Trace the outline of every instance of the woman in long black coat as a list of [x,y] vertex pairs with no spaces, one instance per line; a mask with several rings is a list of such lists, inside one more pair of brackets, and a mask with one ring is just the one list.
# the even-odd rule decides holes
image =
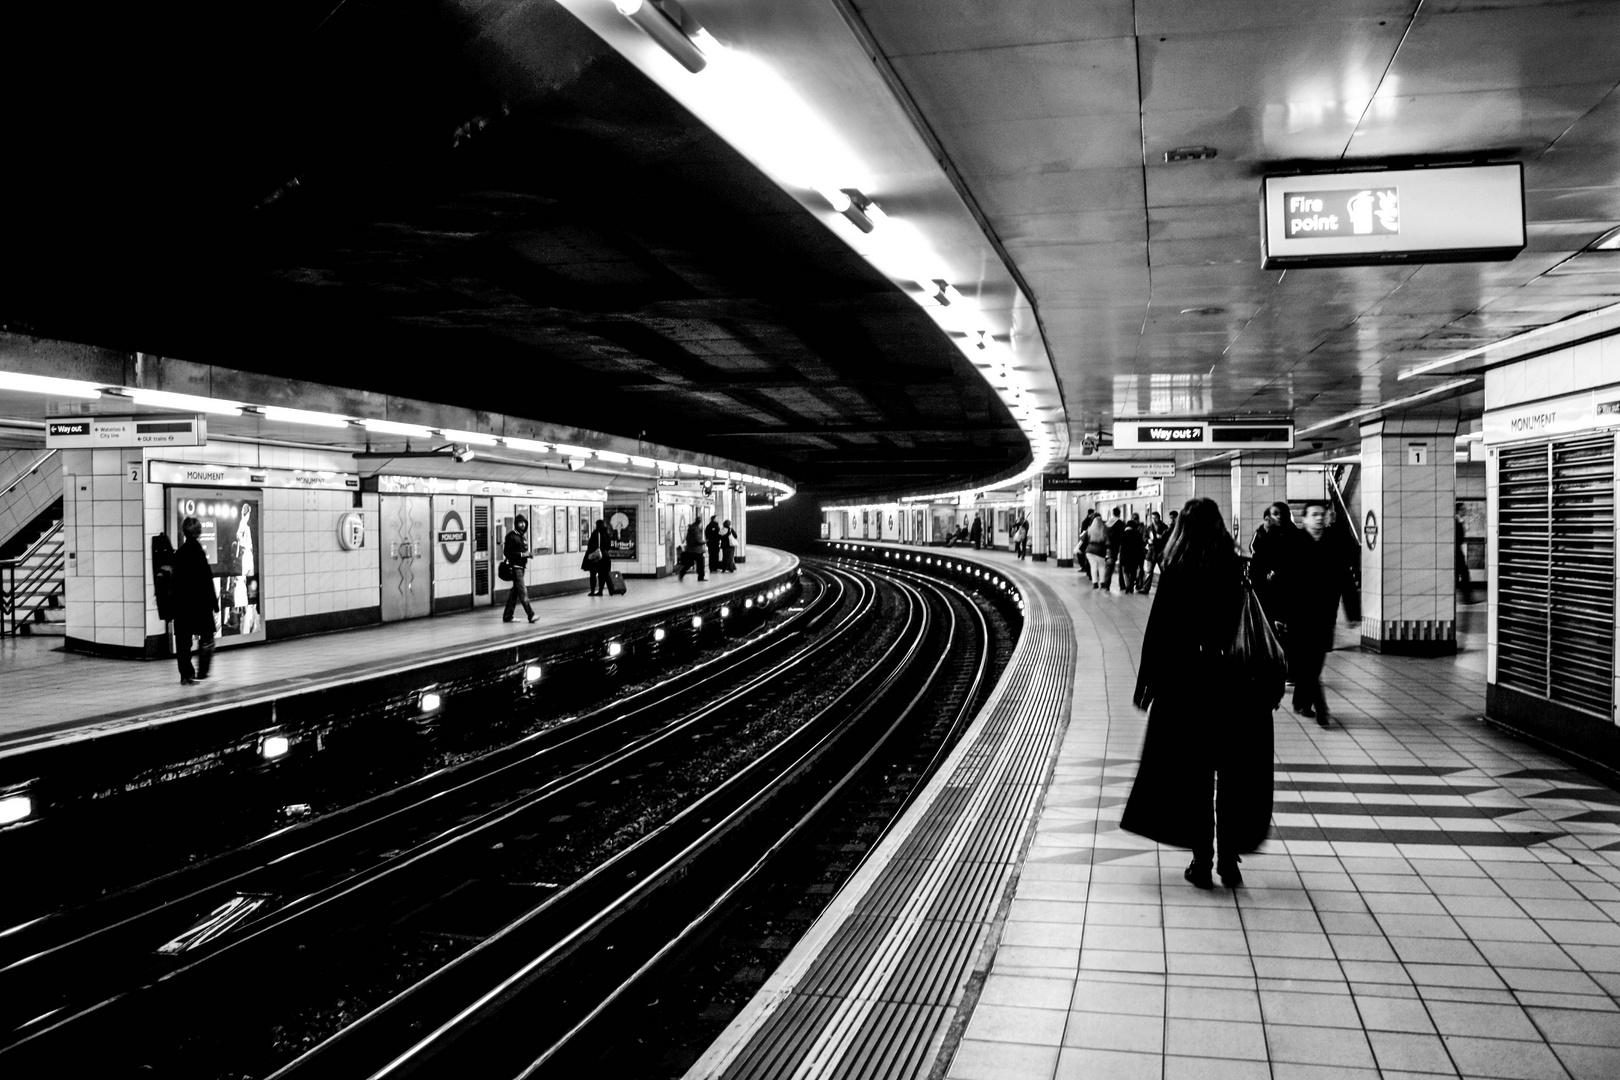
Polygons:
[[588,538],[586,550],[582,559],[581,568],[589,573],[590,586],[588,596],[607,595],[610,571],[609,556],[611,537],[604,519],[597,519],[595,527]]
[[1189,500],[1166,547],[1160,587],[1146,626],[1134,703],[1150,712],[1139,770],[1121,822],[1124,829],[1164,844],[1192,849],[1193,859],[1183,876],[1200,888],[1212,888],[1211,868],[1218,842],[1220,876],[1229,887],[1240,885],[1239,856],[1257,849],[1267,836],[1272,810],[1273,739],[1270,709],[1245,690],[1246,680],[1228,653],[1236,632],[1243,599],[1243,568],[1217,506],[1210,499]]

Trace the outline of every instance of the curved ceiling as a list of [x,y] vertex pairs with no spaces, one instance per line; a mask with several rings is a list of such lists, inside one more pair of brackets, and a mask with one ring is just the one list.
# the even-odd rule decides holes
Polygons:
[[830,495],[969,483],[1013,471],[1029,456],[1025,439],[983,378],[925,312],[553,0],[510,4],[345,3],[246,10],[191,7],[156,16],[119,9],[41,14],[11,40],[40,43],[32,62],[7,69],[3,111],[15,145],[30,146],[28,168],[2,171],[8,251],[0,264],[0,321],[4,328],[587,427],[754,463]]

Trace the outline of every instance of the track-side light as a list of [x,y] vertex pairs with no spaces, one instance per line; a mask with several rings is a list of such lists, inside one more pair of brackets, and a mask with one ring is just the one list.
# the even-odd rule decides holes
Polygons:
[[719,614],[721,619],[729,618],[731,611],[729,605],[725,605],[720,608]]
[[755,602],[753,598],[745,598],[745,609],[753,609]]
[[703,624],[702,616],[695,615],[692,617],[691,624],[693,629],[700,629]]
[[622,654],[622,644],[616,641],[607,643],[607,655],[611,658],[616,658]]
[[286,755],[290,749],[290,741],[285,735],[272,735],[264,738],[261,743],[260,750],[262,757],[269,761]]
[[430,692],[422,695],[420,702],[420,711],[424,713],[432,712],[438,710],[442,705],[442,696],[435,692]]
[[653,639],[656,643],[665,640],[666,632],[663,627],[655,627],[653,631]]
[[13,824],[26,819],[32,815],[33,807],[31,798],[26,795],[17,794],[0,798],[0,826]]
[[524,676],[526,682],[532,684],[540,681],[543,673],[541,665],[537,664],[530,664],[525,669]]

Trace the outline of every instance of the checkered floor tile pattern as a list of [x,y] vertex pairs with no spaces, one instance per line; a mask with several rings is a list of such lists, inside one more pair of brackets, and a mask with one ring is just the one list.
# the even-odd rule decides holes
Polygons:
[[1129,704],[1141,634],[1151,598],[1105,594],[1062,580],[1081,650],[1070,729],[997,950],[947,1075],[955,1080],[1152,1078],[1156,1080],[1456,1077],[1598,1080],[1620,1079],[1620,793],[1481,722],[1484,682],[1480,640],[1455,660],[1394,659],[1342,648],[1329,658],[1326,680],[1336,723],[1328,730],[1279,710],[1274,839],[1243,863],[1244,887],[1201,892],[1181,879],[1188,855],[1119,831],[1118,822],[1133,779],[1146,718]]

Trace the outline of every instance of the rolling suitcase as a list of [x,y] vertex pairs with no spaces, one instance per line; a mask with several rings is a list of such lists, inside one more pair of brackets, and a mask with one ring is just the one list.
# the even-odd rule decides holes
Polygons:
[[626,591],[626,585],[622,573],[617,571],[611,571],[608,575],[608,581],[607,585],[608,591],[611,595],[624,595]]

